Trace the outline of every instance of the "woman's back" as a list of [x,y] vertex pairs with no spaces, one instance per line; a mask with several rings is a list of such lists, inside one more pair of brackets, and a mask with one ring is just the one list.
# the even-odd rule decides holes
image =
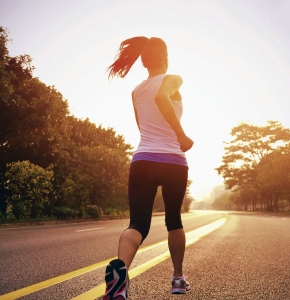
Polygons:
[[[135,153],[145,152],[156,153],[165,153],[176,154],[184,157],[184,153],[180,150],[180,146],[177,140],[176,134],[161,113],[155,101],[155,95],[164,79],[166,75],[162,74],[148,79],[140,83],[133,91],[133,101],[134,107],[137,112],[141,135],[141,140]],[[176,113],[177,118],[180,120],[182,113],[182,101],[171,100]]]

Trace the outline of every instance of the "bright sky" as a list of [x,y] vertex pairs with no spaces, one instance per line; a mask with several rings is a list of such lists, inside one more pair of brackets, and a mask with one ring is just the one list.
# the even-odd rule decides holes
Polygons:
[[54,85],[69,102],[70,111],[78,118],[89,118],[91,122],[115,129],[117,133],[123,135],[126,141],[136,147],[139,141],[139,134],[134,118],[131,100],[131,92],[138,83],[146,78],[147,73],[138,60],[125,79],[114,79],[109,82],[105,73],[106,67],[112,63],[120,43],[125,39],[136,36],[161,37],[167,43],[169,54],[169,66],[168,73],[182,75],[184,83],[181,89],[184,105],[182,124],[186,132],[195,142],[194,148],[187,153],[189,165],[189,178],[193,181],[191,193],[196,200],[201,200],[211,192],[212,188],[224,182],[213,168],[220,166],[224,149],[223,141],[229,141],[231,128],[243,122],[249,122],[255,125],[266,125],[267,120],[279,120],[286,127],[290,128],[290,1],[283,0],[124,0],[0,0],[0,25],[8,28],[13,42],[9,44],[10,56],[29,54],[36,69],[34,75],[48,85]]

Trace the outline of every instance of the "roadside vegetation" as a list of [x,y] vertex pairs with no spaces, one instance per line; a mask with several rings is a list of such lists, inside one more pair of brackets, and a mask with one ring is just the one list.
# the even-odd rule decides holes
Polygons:
[[290,211],[290,129],[284,128],[280,122],[276,121],[268,121],[267,125],[261,127],[243,123],[232,129],[231,134],[233,138],[230,142],[226,143],[225,152],[221,166],[216,169],[223,177],[226,188],[228,191],[215,200],[211,207],[218,209],[229,210],[276,211]]
[[[0,223],[24,220],[40,220],[90,218],[98,218],[104,216],[128,216],[127,189],[127,181],[130,161],[132,153],[132,146],[126,143],[123,136],[116,134],[113,128],[104,129],[101,125],[97,126],[89,121],[76,118],[69,111],[67,102],[55,87],[46,85],[33,75],[32,59],[27,55],[22,55],[10,58],[7,46],[9,40],[6,28],[0,27]],[[189,210],[188,199],[183,209]]]

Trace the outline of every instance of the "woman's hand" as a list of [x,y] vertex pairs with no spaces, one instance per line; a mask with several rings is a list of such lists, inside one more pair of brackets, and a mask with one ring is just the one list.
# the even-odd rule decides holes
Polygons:
[[177,139],[180,145],[180,147],[181,151],[185,152],[192,148],[192,147],[194,143],[191,139],[184,134],[177,136]]

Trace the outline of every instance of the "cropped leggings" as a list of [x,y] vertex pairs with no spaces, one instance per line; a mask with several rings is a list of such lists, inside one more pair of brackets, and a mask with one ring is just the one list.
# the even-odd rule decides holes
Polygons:
[[130,215],[130,223],[129,227],[138,231],[142,236],[142,243],[147,236],[150,229],[153,205],[158,186],[162,186],[162,195],[164,200],[165,210],[165,224],[168,231],[170,231],[183,228],[180,212],[187,185],[188,171],[188,167],[179,165],[141,160],[131,163],[130,167],[128,188]]

